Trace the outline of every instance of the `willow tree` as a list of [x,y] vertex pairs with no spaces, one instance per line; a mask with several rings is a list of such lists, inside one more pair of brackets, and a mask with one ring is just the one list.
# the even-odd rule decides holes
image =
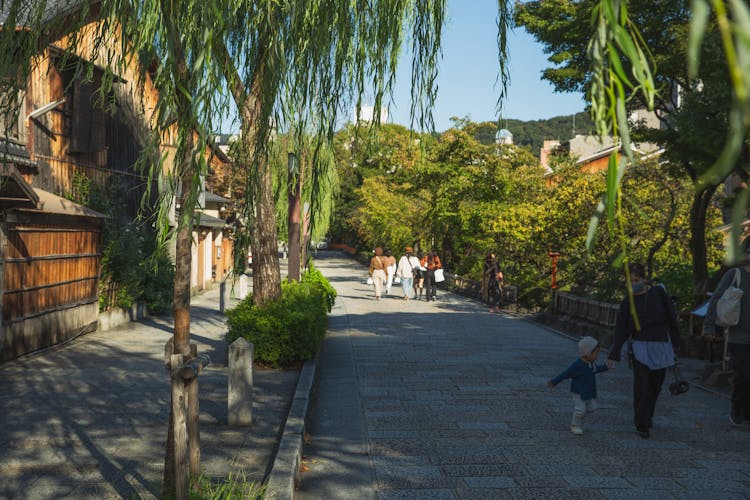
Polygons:
[[[277,126],[296,133],[311,132],[319,140],[331,141],[339,113],[353,105],[359,109],[366,94],[373,102],[377,113],[391,91],[402,46],[408,37],[412,44],[412,117],[423,126],[432,126],[428,111],[435,97],[434,82],[440,48],[440,38],[446,6],[444,0],[395,0],[357,1],[325,0],[313,2],[286,1],[238,2],[225,14],[230,23],[226,37],[216,38],[215,51],[238,109],[243,141],[242,166],[250,172],[245,217],[249,222],[251,246],[253,250],[253,286],[255,303],[262,303],[280,296],[280,281],[272,191],[272,174],[268,160],[268,144],[272,126]],[[323,177],[317,155],[324,150],[315,146],[309,175],[314,186]],[[311,214],[318,213],[318,199],[312,198]],[[304,143],[300,135],[293,143]]]

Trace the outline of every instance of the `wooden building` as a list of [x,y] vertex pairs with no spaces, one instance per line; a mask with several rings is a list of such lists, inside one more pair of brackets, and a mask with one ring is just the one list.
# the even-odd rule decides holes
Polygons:
[[[92,9],[91,22],[78,33],[79,45],[75,52],[68,51],[68,37],[63,33],[47,42],[47,46],[34,60],[29,78],[16,93],[21,112],[16,121],[0,120],[0,304],[2,321],[0,328],[0,360],[8,359],[61,342],[96,328],[99,308],[103,215],[66,199],[74,195],[82,180],[117,200],[117,210],[108,216],[131,222],[138,214],[148,180],[134,168],[151,125],[158,98],[149,70],[144,72],[134,59],[114,79],[112,91],[103,100],[99,91],[104,74],[104,64],[93,51],[99,20],[95,18],[96,9]],[[201,290],[228,271],[225,262],[231,262],[231,238],[223,238],[226,232],[219,208],[230,200],[210,197],[202,206],[201,223],[196,229],[194,255],[195,290]],[[70,11],[74,1],[48,0],[45,19]],[[165,133],[162,153],[167,159],[167,170],[175,149],[171,141],[174,128]],[[213,162],[228,163],[226,156],[207,152]],[[7,6],[0,6],[0,23],[4,28],[8,13]],[[84,78],[80,69],[82,61],[91,72]]]

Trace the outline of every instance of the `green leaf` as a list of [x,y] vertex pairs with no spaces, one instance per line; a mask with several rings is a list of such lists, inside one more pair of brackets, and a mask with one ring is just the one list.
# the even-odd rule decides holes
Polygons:
[[707,0],[692,0],[691,5],[692,14],[689,33],[687,53],[688,61],[688,74],[691,79],[697,78],[700,59],[700,50],[705,34],[710,12]]
[[605,198],[602,198],[599,202],[594,213],[589,222],[587,233],[586,242],[586,248],[587,252],[590,252],[593,246],[594,238],[602,216],[606,207]]
[[617,159],[617,152],[615,151],[610,154],[608,164],[606,186],[606,203],[608,224],[614,224],[615,214],[615,210],[617,195],[617,191],[620,181],[619,177],[620,177]]
[[735,265],[743,259],[743,249],[741,248],[743,224],[747,218],[747,211],[750,206],[750,187],[745,187],[736,198],[732,212],[732,223],[730,231],[729,245],[727,249],[726,262],[729,265]]
[[731,172],[734,169],[745,139],[745,128],[743,120],[744,113],[742,108],[735,102],[728,116],[729,125],[727,136],[727,140],[717,161],[698,179],[697,186],[697,190],[700,191],[711,185],[717,185],[722,182]]

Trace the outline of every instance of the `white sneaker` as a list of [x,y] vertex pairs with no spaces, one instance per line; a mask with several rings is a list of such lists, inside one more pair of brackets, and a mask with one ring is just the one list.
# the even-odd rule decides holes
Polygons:
[[580,426],[572,425],[570,429],[573,435],[581,435],[584,433],[582,428]]

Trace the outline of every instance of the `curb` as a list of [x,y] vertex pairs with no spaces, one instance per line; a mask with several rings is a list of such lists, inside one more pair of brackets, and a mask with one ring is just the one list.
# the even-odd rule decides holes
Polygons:
[[269,499],[290,500],[294,497],[295,486],[299,474],[305,429],[305,423],[316,374],[316,362],[314,359],[305,362],[299,376],[294,396],[284,427],[279,445],[267,483],[265,498]]

